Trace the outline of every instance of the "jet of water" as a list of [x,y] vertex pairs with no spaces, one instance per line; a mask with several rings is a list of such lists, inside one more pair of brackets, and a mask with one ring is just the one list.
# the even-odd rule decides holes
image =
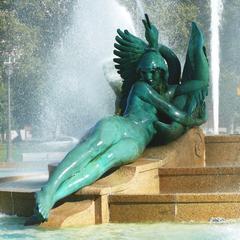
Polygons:
[[143,19],[145,18],[144,15],[145,14],[143,5],[141,1],[139,0],[134,0],[136,1],[137,9],[139,10],[141,17],[140,15],[141,19]]
[[220,66],[220,58],[219,54],[220,50],[220,46],[219,31],[222,17],[223,5],[222,0],[211,0],[211,69],[212,89],[213,111],[213,122],[214,134],[218,134],[219,132],[219,86]]

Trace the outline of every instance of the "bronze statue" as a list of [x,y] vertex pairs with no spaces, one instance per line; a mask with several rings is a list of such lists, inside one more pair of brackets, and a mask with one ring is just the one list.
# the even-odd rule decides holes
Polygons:
[[182,76],[180,63],[175,54],[167,47],[158,43],[158,30],[150,22],[146,14],[146,19],[143,21],[147,43],[136,37],[127,31],[118,30],[118,35],[116,39],[114,54],[118,57],[114,59],[117,69],[123,80],[120,108],[120,114],[100,120],[72,151],[71,150],[55,170],[46,184],[36,195],[36,203],[35,216],[28,222],[32,223],[44,221],[48,219],[49,212],[57,201],[92,183],[98,179],[109,169],[132,162],[140,156],[148,144],[152,143],[157,144],[167,143],[174,140],[182,135],[191,127],[200,125],[206,121],[205,97],[207,94],[209,77],[208,72],[208,63],[205,51],[203,35],[194,22],[192,26],[192,30],[185,64]]

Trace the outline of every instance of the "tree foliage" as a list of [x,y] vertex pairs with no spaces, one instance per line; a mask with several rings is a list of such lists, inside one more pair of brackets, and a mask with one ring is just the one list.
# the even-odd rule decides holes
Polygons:
[[0,4],[0,58],[0,125],[3,129],[6,121],[5,116],[6,109],[6,85],[5,80],[7,76],[4,70],[4,61],[7,61],[9,54],[16,53],[16,65],[14,65],[13,73],[11,76],[12,114],[15,129],[28,124],[33,125],[38,123],[39,111],[41,104],[41,94],[46,81],[48,58],[51,55],[55,45],[67,30],[71,19],[71,15],[74,5],[75,0],[42,0],[36,1],[20,0],[2,0]]
[[[22,0],[1,0],[0,3],[0,129],[6,129],[6,77],[4,62],[8,59],[8,55],[14,48],[18,58],[11,78],[12,100],[12,112],[14,127],[19,128],[27,124],[37,125],[39,119],[41,106],[43,104],[41,96],[44,90],[47,76],[47,68],[49,60],[53,50],[67,31],[71,22],[72,11],[77,0],[40,0],[36,1]],[[156,24],[160,31],[160,42],[167,45],[173,49],[179,57],[183,64],[189,37],[190,25],[191,21],[196,21],[205,34],[207,48],[209,53],[210,19],[210,0],[195,1],[189,0],[172,0],[170,1],[162,0],[141,1],[145,12],[149,14],[152,22]],[[221,47],[222,51],[221,56],[221,87],[222,105],[227,98],[231,102],[235,102],[240,98],[236,96],[236,86],[239,85],[239,71],[237,63],[239,54],[239,30],[238,32],[240,3],[235,0],[229,0],[228,2],[224,1],[224,10],[221,34]],[[141,22],[141,14],[136,4],[137,1],[121,0],[117,0],[128,8],[133,16],[136,26],[142,26]],[[232,115],[233,108],[226,108],[222,113],[222,118],[227,119],[229,115]],[[234,107],[235,112],[240,110],[236,107]],[[224,120],[228,126],[228,121]]]

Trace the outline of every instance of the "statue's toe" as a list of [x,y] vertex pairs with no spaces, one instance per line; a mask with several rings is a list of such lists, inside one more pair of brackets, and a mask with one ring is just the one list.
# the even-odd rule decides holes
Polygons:
[[38,225],[45,221],[46,220],[39,215],[35,215],[31,216],[30,218],[28,218],[24,224],[24,226],[29,226]]

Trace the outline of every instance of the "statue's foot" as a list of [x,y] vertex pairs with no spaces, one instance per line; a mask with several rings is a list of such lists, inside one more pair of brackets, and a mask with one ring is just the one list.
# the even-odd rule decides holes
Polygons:
[[34,215],[27,219],[27,220],[24,224],[25,226],[29,226],[38,225],[45,221],[45,220],[42,216],[41,214],[37,214],[35,213]]
[[35,194],[36,202],[36,207],[34,216],[35,215],[40,216],[45,220],[49,219],[48,218],[49,212],[53,205],[52,202],[53,195],[52,197],[51,194],[49,194],[45,188],[42,188],[41,191],[40,191]]

